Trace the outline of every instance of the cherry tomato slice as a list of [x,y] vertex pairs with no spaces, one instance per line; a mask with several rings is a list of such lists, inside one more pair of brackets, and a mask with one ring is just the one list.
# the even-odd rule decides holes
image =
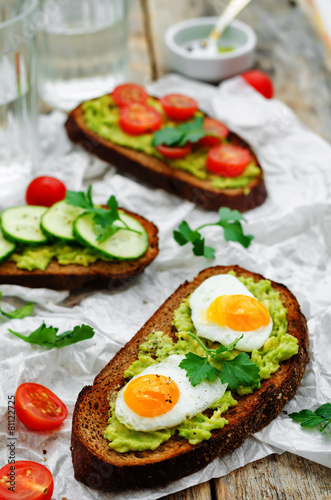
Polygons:
[[192,117],[198,108],[198,103],[193,99],[187,96],[179,94],[170,94],[162,97],[160,101],[166,114],[171,118],[175,120],[186,120]]
[[58,426],[67,417],[68,413],[67,409],[63,402],[51,391],[47,388],[39,384],[33,383],[25,383],[18,386],[15,396],[15,410],[18,418],[27,428],[34,430],[47,430]]
[[167,158],[172,159],[178,159],[182,158],[186,156],[190,153],[192,149],[192,144],[188,143],[181,147],[173,147],[165,145],[161,145],[156,147],[157,151]]
[[199,146],[208,147],[216,145],[220,143],[221,139],[225,139],[229,133],[229,129],[225,125],[218,121],[210,118],[206,117],[203,123],[203,130],[209,133],[213,134],[213,135],[202,137],[198,142]]
[[206,166],[208,170],[218,175],[228,177],[236,177],[242,174],[248,164],[251,162],[252,158],[249,150],[241,147],[228,144],[222,144],[217,146],[212,147],[208,153]]
[[139,103],[144,104],[149,96],[144,89],[144,88],[138,85],[130,83],[117,86],[113,91],[112,96],[116,104],[119,106],[129,105],[135,103]]
[[28,205],[35,205],[49,207],[55,203],[64,199],[66,195],[66,188],[62,181],[56,178],[48,176],[42,176],[34,179],[29,185],[26,192],[26,201]]
[[136,103],[123,107],[120,112],[119,125],[124,132],[130,135],[139,135],[153,132],[161,128],[162,122],[162,115],[154,109],[143,104]]
[[246,81],[249,84],[254,88],[266,98],[269,99],[273,97],[273,84],[269,77],[263,72],[259,70],[250,70],[245,72],[241,75]]
[[53,478],[51,472],[43,465],[36,462],[28,461],[15,461],[15,463],[9,463],[0,469],[0,500],[50,500],[52,496],[54,488]]

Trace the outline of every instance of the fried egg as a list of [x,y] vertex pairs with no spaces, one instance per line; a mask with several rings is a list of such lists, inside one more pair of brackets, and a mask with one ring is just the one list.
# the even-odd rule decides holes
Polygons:
[[130,428],[139,431],[154,431],[172,427],[206,409],[222,397],[228,384],[222,384],[219,378],[213,381],[203,381],[193,388],[186,374],[186,371],[178,366],[185,357],[180,355],[171,355],[163,361],[147,368],[138,375],[132,378],[129,382],[118,394],[115,404],[115,415],[121,423]]
[[273,324],[268,309],[234,276],[227,274],[220,274],[207,279],[190,295],[189,302],[192,313],[192,320],[198,336],[227,345],[233,342],[243,334],[242,339],[237,343],[236,348],[242,351],[250,352],[261,347],[270,335]]

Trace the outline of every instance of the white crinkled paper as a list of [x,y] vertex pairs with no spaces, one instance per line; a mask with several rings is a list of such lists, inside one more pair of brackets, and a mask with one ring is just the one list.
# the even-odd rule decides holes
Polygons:
[[[108,495],[88,489],[74,479],[70,451],[71,418],[77,396],[84,385],[91,384],[95,376],[123,344],[127,342],[162,303],[183,281],[192,279],[199,271],[212,265],[237,264],[286,285],[296,296],[308,321],[311,342],[310,361],[301,385],[295,397],[285,407],[287,413],[306,408],[313,409],[331,400],[329,357],[331,350],[331,232],[331,146],[306,128],[286,106],[277,100],[265,100],[239,77],[227,81],[218,88],[189,81],[175,75],[170,75],[149,87],[155,95],[173,92],[185,93],[197,99],[202,109],[221,120],[252,144],[263,167],[269,196],[264,205],[247,213],[245,231],[256,236],[248,250],[233,242],[225,243],[220,229],[214,227],[205,229],[207,243],[216,248],[216,257],[214,261],[194,256],[188,246],[178,247],[171,234],[185,218],[193,227],[217,220],[217,214],[200,210],[190,203],[162,191],[142,186],[108,168],[102,180],[100,176],[105,170],[105,164],[71,145],[63,132],[64,114],[57,112],[40,118],[42,157],[41,172],[56,175],[64,180],[70,189],[80,189],[93,175],[100,177],[94,183],[94,198],[97,203],[105,201],[111,193],[116,195],[121,206],[141,214],[158,225],[160,238],[160,255],[136,280],[117,290],[108,289],[92,294],[31,290],[15,286],[1,286],[4,308],[22,305],[22,300],[33,300],[36,304],[34,316],[22,320],[0,321],[1,348],[0,355],[1,390],[0,465],[7,463],[7,398],[15,393],[17,386],[25,381],[41,383],[53,390],[67,405],[70,417],[56,431],[40,432],[29,431],[17,421],[16,459],[33,460],[44,463],[51,469],[55,479],[54,499],[107,499]],[[154,499],[228,473],[235,469],[269,454],[286,450],[331,467],[331,428],[322,434],[316,429],[304,430],[284,413],[267,427],[247,440],[241,448],[226,457],[216,460],[203,470],[163,488],[111,495],[112,499]],[[64,331],[77,324],[88,323],[97,331],[93,339],[57,350],[51,350],[25,343],[8,332],[8,328],[28,334],[43,321]],[[24,201],[23,196],[28,179],[21,177],[21,188],[17,189],[17,172],[0,173],[7,183],[0,185],[1,208]]]

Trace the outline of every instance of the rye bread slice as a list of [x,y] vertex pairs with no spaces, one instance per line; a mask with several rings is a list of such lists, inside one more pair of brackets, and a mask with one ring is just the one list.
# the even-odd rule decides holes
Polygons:
[[86,267],[76,264],[60,265],[54,258],[45,271],[37,270],[30,271],[18,268],[15,262],[8,260],[0,264],[0,284],[12,284],[34,288],[48,288],[56,290],[71,290],[85,286],[94,289],[108,287],[117,287],[138,275],[152,262],[159,253],[158,240],[158,229],[154,224],[141,216],[129,211],[122,209],[123,211],[137,220],[143,225],[149,236],[149,246],[145,254],[136,259],[124,261],[115,261],[111,262],[100,260],[90,264]]
[[[86,150],[116,167],[120,173],[131,177],[143,183],[166,191],[188,200],[205,209],[214,210],[224,206],[243,212],[261,205],[267,196],[263,175],[263,171],[244,188],[234,188],[220,189],[213,187],[209,180],[201,180],[188,172],[176,169],[156,158],[135,150],[115,144],[88,129],[85,124],[82,104],[69,113],[65,126],[68,136],[73,142],[78,144]],[[261,168],[254,153],[247,143],[234,133],[230,133],[228,139],[233,144],[242,146],[250,150],[253,158]],[[244,195],[245,189],[249,188],[249,193]]]
[[263,276],[248,271],[238,266],[216,266],[204,270],[191,282],[185,282],[173,293],[139,331],[115,356],[96,377],[92,386],[85,386],[79,395],[75,406],[72,425],[72,458],[76,479],[92,488],[111,491],[149,487],[156,487],[198,471],[216,458],[231,452],[240,446],[248,436],[260,430],[278,416],[285,405],[294,395],[304,374],[305,367],[309,359],[308,354],[309,342],[306,321],[294,296],[284,285],[272,282],[272,288],[279,291],[281,299],[287,310],[288,333],[298,338],[299,348],[298,354],[281,364],[279,370],[261,384],[261,388],[252,394],[241,397],[235,394],[238,405],[228,410],[224,415],[229,422],[223,429],[213,431],[210,439],[194,446],[184,439],[176,435],[153,451],[118,453],[108,448],[108,442],[103,436],[109,413],[109,398],[125,384],[123,373],[137,358],[139,346],[153,330],[160,330],[173,337],[175,330],[172,324],[174,312],[183,300],[206,279],[213,275],[227,273],[233,269],[238,276],[253,277],[254,281],[259,281]]

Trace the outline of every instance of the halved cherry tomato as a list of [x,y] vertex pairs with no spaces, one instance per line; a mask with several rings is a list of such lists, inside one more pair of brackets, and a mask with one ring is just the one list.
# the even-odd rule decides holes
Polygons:
[[208,170],[218,175],[228,177],[237,177],[243,172],[252,159],[250,152],[246,149],[241,147],[228,144],[223,144],[212,147],[208,153],[206,166]]
[[45,466],[33,461],[16,461],[13,463],[9,463],[0,469],[0,500],[50,500],[52,496],[54,488],[54,484],[52,474]]
[[259,70],[250,70],[245,72],[241,75],[247,82],[249,84],[254,88],[266,98],[269,99],[273,97],[273,84],[269,77],[263,72]]
[[187,96],[179,94],[170,94],[162,97],[160,101],[163,107],[166,114],[171,118],[175,120],[186,120],[192,117],[198,108],[198,103],[193,99]]
[[49,207],[55,203],[64,199],[66,195],[66,188],[62,181],[56,178],[48,176],[42,176],[34,179],[29,185],[26,192],[26,201],[28,205],[35,205]]
[[229,129],[225,125],[218,121],[210,118],[206,117],[203,122],[203,130],[214,135],[209,135],[202,138],[198,141],[199,146],[208,147],[216,145],[220,143],[221,139],[225,139],[229,133]]
[[182,158],[186,156],[190,153],[192,149],[192,144],[188,143],[183,146],[171,147],[173,146],[161,145],[156,147],[157,151],[163,155],[164,156],[171,159],[178,159]]
[[162,115],[154,109],[144,104],[135,103],[128,106],[123,107],[120,112],[119,125],[124,132],[130,135],[139,135],[153,132],[161,128],[162,122]]
[[130,83],[120,85],[115,88],[112,93],[112,96],[116,104],[119,106],[129,105],[135,103],[139,103],[143,104],[147,101],[148,95],[144,88],[138,85]]
[[27,428],[34,430],[47,430],[58,426],[67,417],[68,413],[67,409],[63,402],[51,391],[47,388],[39,384],[33,383],[24,383],[19,386],[15,395],[15,410],[18,418]]

